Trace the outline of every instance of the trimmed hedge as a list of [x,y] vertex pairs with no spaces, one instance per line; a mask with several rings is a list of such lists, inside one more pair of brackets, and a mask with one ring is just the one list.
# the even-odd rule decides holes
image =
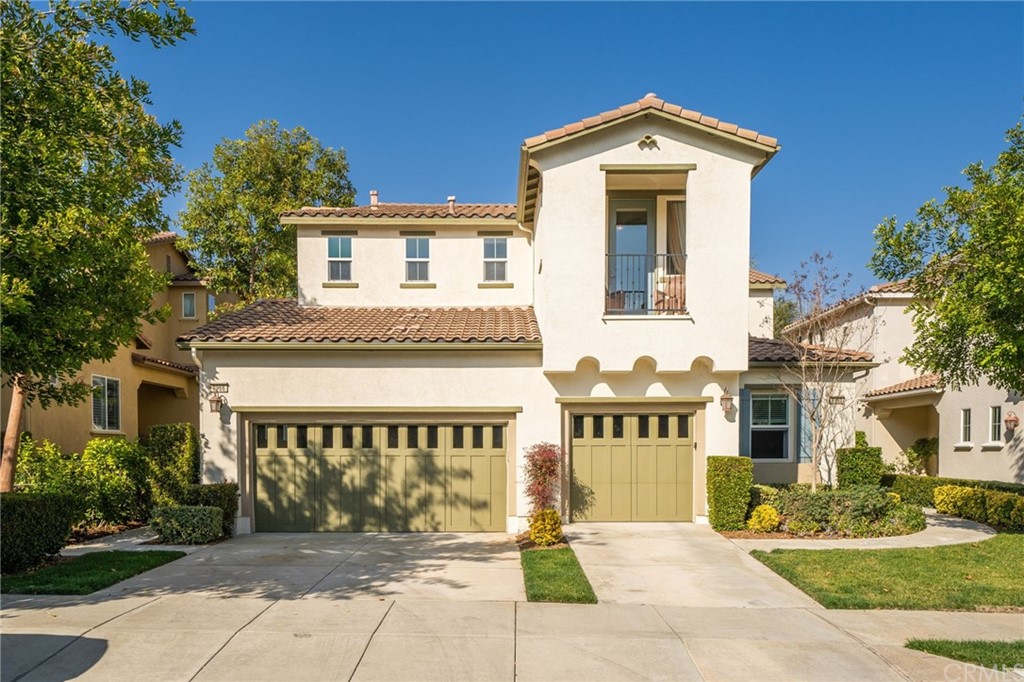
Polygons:
[[750,490],[753,484],[753,461],[747,457],[729,456],[712,456],[707,458],[707,494],[710,525],[716,530],[742,530],[745,526],[745,521],[750,500]]
[[933,494],[934,489],[940,486],[953,485],[967,487],[972,487],[1024,495],[1024,485],[998,481],[990,481],[923,476],[896,474],[889,474],[882,477],[882,485],[888,487],[901,496],[902,501],[923,506],[934,507],[935,502]]
[[185,487],[180,501],[185,505],[194,506],[207,506],[216,507],[222,510],[222,535],[226,537],[232,537],[238,509],[239,486],[235,483],[220,483],[216,484],[193,484]]
[[836,450],[837,460],[837,480],[839,489],[859,485],[879,486],[885,470],[881,447],[863,447],[845,448]]
[[1013,531],[1024,531],[1024,496],[1012,493],[965,486],[946,485],[934,488],[935,507],[937,511],[996,526]]
[[35,566],[48,556],[58,553],[66,544],[80,508],[73,496],[62,493],[45,492],[41,493],[0,493],[0,570],[5,573],[18,571]]
[[154,503],[158,505],[189,504],[185,499],[186,490],[188,486],[200,483],[200,457],[199,440],[194,426],[189,423],[175,423],[151,426],[146,444],[150,465],[150,478],[152,485]]
[[114,437],[102,437],[89,440],[81,456],[81,474],[87,483],[87,521],[95,523],[109,523],[116,524],[145,519],[152,505],[146,454],[138,442]]
[[220,507],[202,506],[166,506],[168,507],[154,507],[150,524],[152,529],[157,532],[161,542],[173,544],[205,544],[218,539],[222,534],[223,511]]
[[796,487],[780,492],[774,505],[782,515],[782,525],[785,530],[801,535],[825,532],[851,537],[880,537],[907,534],[923,530],[926,524],[924,515],[920,507],[901,503],[879,486],[852,486],[844,489],[811,491],[804,487]]

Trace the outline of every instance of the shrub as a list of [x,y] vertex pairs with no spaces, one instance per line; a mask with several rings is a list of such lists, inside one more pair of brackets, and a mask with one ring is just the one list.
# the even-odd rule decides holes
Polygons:
[[206,506],[217,507],[222,510],[222,533],[225,537],[229,537],[233,534],[235,519],[237,515],[239,490],[238,483],[218,483],[216,484],[191,484],[185,487],[181,499],[182,504],[193,506]]
[[827,529],[832,515],[833,491],[827,490],[821,490],[812,493],[808,488],[794,487],[779,493],[775,505],[782,516],[784,525],[787,530],[800,534],[811,532],[816,532]]
[[554,509],[557,503],[561,479],[560,472],[564,453],[561,447],[547,442],[541,442],[526,449],[525,456],[525,468],[524,472],[526,484],[525,492],[531,503],[531,511],[535,513],[547,509]]
[[1011,523],[1010,528],[1017,530],[1024,531],[1024,496],[1020,496],[1011,512]]
[[753,482],[753,463],[749,458],[733,456],[712,456],[707,458],[707,493],[710,525],[716,530],[743,530],[750,497],[750,492]]
[[72,525],[78,525],[85,521],[87,509],[86,502],[88,487],[80,471],[78,455],[62,453],[55,444],[46,440],[35,442],[29,434],[23,434],[19,447],[18,462],[16,473],[16,489],[23,492],[34,493],[55,493],[67,496],[72,514]]
[[[200,483],[200,460],[199,440],[194,426],[190,423],[157,424],[150,428],[146,449],[149,460],[149,475],[152,487],[154,504],[160,505],[183,504],[192,504],[184,500],[188,486]],[[234,519],[234,511],[230,516]]]
[[1015,523],[1014,512],[1019,506],[1024,511],[1024,496],[1017,495],[1005,492],[988,490],[984,491],[987,523],[1009,530],[1018,531],[1024,531],[1024,523]]
[[90,440],[80,458],[80,473],[87,487],[86,502],[87,509],[86,520],[90,522],[120,523],[143,520],[148,516],[151,500],[148,478],[148,465],[142,447],[136,442],[118,438],[104,437]]
[[762,505],[772,505],[775,501],[779,493],[779,488],[762,484],[754,484],[750,490],[750,502],[748,508],[748,516],[752,513],[755,508]]
[[35,566],[46,557],[58,553],[66,544],[80,508],[73,496],[65,493],[42,492],[38,493],[0,493],[0,570],[5,573],[17,571]]
[[222,536],[223,511],[219,507],[203,506],[161,506],[153,509],[150,525],[158,535],[161,542],[173,544],[206,544]]
[[873,447],[837,449],[837,479],[839,489],[854,485],[867,485],[876,486],[880,484],[882,476],[885,472],[885,466],[882,459],[881,448]]
[[537,511],[530,517],[530,528],[529,532],[531,541],[540,546],[548,546],[558,543],[563,537],[561,519],[559,514],[556,510],[550,508]]
[[976,488],[952,485],[935,487],[934,492],[935,508],[942,513],[950,514],[977,521],[987,522],[986,503],[986,491]]
[[855,448],[864,448],[869,447],[868,441],[866,435],[865,431],[855,431]]
[[777,510],[773,507],[767,504],[763,504],[756,507],[752,513],[747,523],[747,528],[754,532],[770,532],[774,531],[779,527],[780,521],[780,516]]
[[938,438],[922,438],[915,441],[914,444],[901,453],[903,460],[897,468],[901,473],[920,475],[926,474],[927,470],[927,465],[930,459],[938,453]]
[[902,502],[902,500],[901,496],[897,493],[891,492],[887,492],[887,494],[894,502],[898,504]]
[[1024,485],[997,481],[990,481],[907,475],[900,474],[883,476],[882,484],[899,494],[905,502],[930,507],[934,506],[933,490],[939,486],[953,485],[1014,493],[1020,495],[1024,495]]

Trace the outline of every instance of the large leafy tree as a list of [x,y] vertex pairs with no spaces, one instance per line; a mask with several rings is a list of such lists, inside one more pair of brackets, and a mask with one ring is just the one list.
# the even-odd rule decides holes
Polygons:
[[192,19],[173,1],[53,0],[44,7],[24,0],[4,0],[0,5],[0,291],[3,381],[13,389],[0,467],[0,491],[12,490],[24,403],[76,403],[88,398],[92,388],[77,377],[83,362],[110,358],[139,332],[142,321],[158,319],[159,313],[151,310],[152,296],[164,280],[149,267],[142,240],[168,224],[161,210],[161,199],[178,185],[181,173],[170,157],[182,134],[178,122],[162,124],[147,112],[148,84],[120,74],[107,41],[120,33],[134,40],[147,39],[156,47],[174,44],[192,32]]
[[894,217],[886,220],[875,228],[876,247],[870,265],[880,278],[892,280],[908,278],[917,300],[911,305],[916,339],[904,354],[905,361],[923,371],[938,373],[943,383],[955,389],[986,379],[1001,388],[1024,394],[1024,122],[1020,122],[1005,136],[1010,146],[999,155],[994,165],[987,169],[980,163],[971,164],[964,172],[971,187],[946,187],[943,202],[930,201],[918,209],[916,218],[899,227]]
[[178,218],[186,236],[185,245],[191,250],[196,268],[214,291],[234,294],[243,305],[262,298],[295,296],[296,286],[296,248],[295,227],[280,225],[280,212],[304,206],[352,206],[355,192],[347,176],[349,168],[344,149],[327,148],[303,128],[281,129],[277,121],[262,121],[250,126],[243,139],[224,139],[214,147],[213,159],[188,175],[187,206]]

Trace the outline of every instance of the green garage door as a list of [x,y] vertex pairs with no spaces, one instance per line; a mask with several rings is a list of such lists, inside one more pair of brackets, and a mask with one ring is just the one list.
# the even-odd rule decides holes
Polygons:
[[253,428],[255,487],[255,531],[504,531],[506,518],[506,427],[494,424],[439,425],[423,424],[351,424],[311,425],[279,424],[256,424]]
[[572,416],[570,509],[574,521],[693,521],[693,463],[692,414],[576,414]]

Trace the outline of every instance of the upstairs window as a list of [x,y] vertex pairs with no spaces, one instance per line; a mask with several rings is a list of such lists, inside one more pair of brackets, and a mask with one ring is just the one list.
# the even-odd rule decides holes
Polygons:
[[351,237],[328,237],[328,281],[352,281],[352,242]]
[[92,413],[93,429],[107,431],[120,431],[120,383],[118,379],[101,376],[93,375],[92,380],[93,393],[92,402]]
[[971,443],[971,408],[965,408],[961,410],[961,443]]
[[503,237],[485,237],[484,242],[484,282],[505,282],[507,277],[507,239]]
[[406,238],[406,282],[429,282],[429,238],[421,237]]
[[992,406],[990,409],[990,434],[989,441],[993,443],[1002,441],[1002,410],[1001,406]]
[[195,293],[187,292],[182,294],[182,317],[186,319],[196,319],[196,300]]
[[789,459],[789,401],[787,396],[782,394],[751,395],[751,414],[750,439],[751,457],[755,459]]

